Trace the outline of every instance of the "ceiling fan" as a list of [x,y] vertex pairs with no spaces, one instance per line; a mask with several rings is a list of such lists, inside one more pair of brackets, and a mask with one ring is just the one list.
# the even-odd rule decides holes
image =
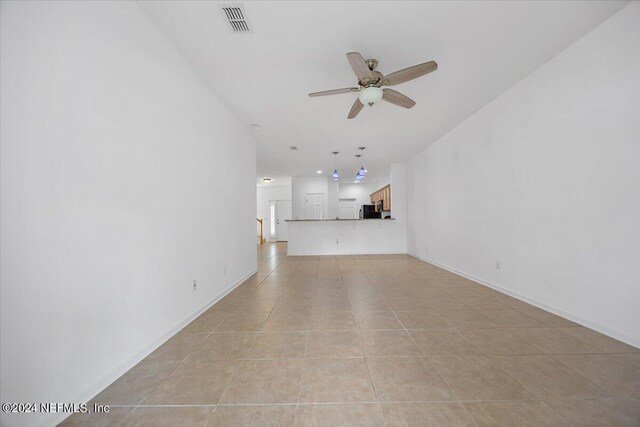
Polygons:
[[416,103],[411,99],[395,90],[386,88],[382,89],[383,86],[393,86],[406,82],[435,71],[438,66],[435,61],[431,61],[409,67],[392,73],[385,76],[380,72],[376,70],[378,63],[377,59],[364,59],[359,52],[351,52],[346,54],[349,62],[358,79],[358,86],[354,87],[309,93],[310,97],[331,95],[354,92],[360,92],[359,96],[355,101],[348,115],[348,119],[354,119],[366,104],[370,106],[381,99],[404,108],[412,108]]

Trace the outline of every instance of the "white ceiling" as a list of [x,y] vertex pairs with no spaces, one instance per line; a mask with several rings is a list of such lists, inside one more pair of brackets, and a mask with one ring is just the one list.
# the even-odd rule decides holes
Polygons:
[[[624,1],[522,1],[470,2],[295,1],[247,1],[243,3],[253,34],[231,34],[218,6],[228,2],[181,1],[140,1],[139,5],[243,123],[261,125],[254,132],[258,156],[257,175],[281,179],[286,176],[315,176],[318,169],[331,173],[334,163],[331,151],[340,151],[340,168],[353,175],[362,163],[373,177],[388,174],[389,162],[406,160],[447,132],[628,3]],[[364,109],[355,120],[345,118],[357,94],[309,98],[308,92],[353,86],[357,82],[344,55],[350,51],[359,51],[366,58],[379,59],[378,69],[384,74],[432,59],[440,64],[437,71],[419,79],[393,87],[418,102],[414,109],[408,110],[383,102]],[[361,145],[368,147],[361,163],[353,157]],[[290,145],[298,145],[299,151],[290,151]]]

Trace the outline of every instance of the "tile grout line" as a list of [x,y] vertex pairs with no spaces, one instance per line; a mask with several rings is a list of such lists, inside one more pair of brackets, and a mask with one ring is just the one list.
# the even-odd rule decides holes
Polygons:
[[310,338],[309,331],[305,341],[305,347],[302,362],[301,360],[301,365],[298,382],[298,392],[296,402],[296,408],[294,420],[294,427],[298,424],[298,416],[300,401],[301,388],[303,371],[304,371],[306,358],[307,354],[308,344]]
[[[389,307],[394,316],[403,327],[406,333],[414,344],[418,349],[423,356],[426,356],[418,344],[415,339],[409,332],[404,324],[397,315],[395,311],[394,311],[389,304]],[[427,361],[432,368],[438,376],[442,382],[447,387],[454,397],[458,397],[453,391],[448,383],[444,379],[432,363],[430,359],[426,358]],[[458,398],[457,402],[469,416],[472,421],[476,427],[479,427],[475,419],[469,412],[462,402]],[[383,299],[386,304],[386,300],[383,296]]]
[[[547,355],[555,361],[570,371],[574,373],[588,382],[594,385],[598,388],[601,389],[607,393],[613,398],[620,398],[615,393],[611,391],[607,388],[596,383],[589,378],[583,375],[560,360],[554,357],[559,355]],[[622,360],[621,363],[625,363]],[[613,358],[616,360],[618,359]],[[600,355],[602,354],[597,354]]]
[[474,423],[476,427],[479,427],[477,421],[462,402],[458,401],[458,403],[467,414]]
[[133,412],[136,408],[137,407],[132,407],[131,411],[128,412],[116,425],[116,427],[119,427]]
[[[378,394],[377,390],[373,381],[371,370],[368,364],[368,360],[364,350],[364,344],[361,339],[362,350],[366,366],[369,373],[369,377],[376,397],[377,406],[384,425],[387,426],[387,422],[384,415]],[[377,290],[371,281],[369,277],[368,277],[365,272],[365,276],[371,285]],[[381,297],[383,301],[387,302]]]
[[[219,404],[228,390],[239,371],[242,366],[244,362],[244,360],[240,359],[242,360],[238,360],[238,364],[236,368],[230,378],[223,392],[218,399],[216,405]],[[247,351],[247,355],[251,350],[251,349],[257,338],[255,338],[251,343],[248,350]],[[266,281],[266,276],[265,278],[260,283],[264,282],[265,279]],[[271,274],[277,267],[270,273]]]
[[[427,361],[434,371],[438,377],[451,393],[454,397],[458,398],[457,402],[469,416],[474,423],[476,427],[479,427],[475,419],[469,412],[462,402],[460,401],[458,397],[454,392],[450,385],[447,383],[428,357],[424,353],[420,347],[415,339],[397,315],[393,309],[392,312],[396,318],[405,329],[406,332],[419,350],[425,356]],[[460,333],[457,328],[453,328]]]
[[[435,400],[395,400],[385,401],[382,403],[389,404],[418,403],[472,403],[495,402],[511,402],[515,403],[522,402],[541,402],[550,399],[545,399],[535,397],[526,399],[489,399]],[[139,405],[140,408],[199,407],[223,407],[246,406],[292,406],[296,404],[292,402],[279,403],[275,402],[268,403],[234,403],[212,404],[167,404]],[[320,406],[327,405],[368,404],[376,404],[378,401],[368,401],[360,401],[310,402],[301,402],[300,406],[311,405],[316,405]],[[590,397],[592,398],[569,399],[569,400],[582,401],[617,400],[638,401],[634,398]],[[111,408],[130,408],[134,409],[136,405],[110,405]]]
[[547,404],[544,399],[540,399],[540,401],[542,404],[544,406],[550,409],[551,411],[552,412],[558,416],[560,420],[564,421],[567,425],[568,426],[572,426],[572,424],[566,419],[557,411],[552,407],[548,405]]
[[[298,425],[298,416],[300,399],[301,389],[302,378],[304,367],[304,360],[306,359],[307,347],[308,349],[309,334],[305,341],[305,348],[303,356],[303,361],[301,362],[301,366],[299,374],[298,383],[298,392],[296,402],[296,408],[294,418],[294,427]],[[295,273],[299,267],[298,266],[294,272]]]
[[206,422],[205,426],[208,426],[211,419],[214,415],[217,410],[218,406],[216,405],[211,412],[207,418],[207,422]]
[[163,384],[177,371],[182,364],[187,355],[185,357],[178,361],[177,365],[171,371],[164,379],[149,391],[149,393],[144,396],[135,406],[129,414],[123,418],[122,422],[138,409],[143,402],[150,396]]

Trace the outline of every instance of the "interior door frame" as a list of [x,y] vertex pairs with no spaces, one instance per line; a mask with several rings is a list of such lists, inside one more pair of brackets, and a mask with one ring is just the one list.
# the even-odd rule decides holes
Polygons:
[[321,201],[320,206],[320,216],[320,220],[324,219],[324,193],[305,193],[305,219],[310,219],[308,213],[308,196],[320,196]]
[[352,216],[353,219],[357,219],[359,216],[357,201],[357,198],[339,198],[338,202],[338,214],[340,213],[341,207],[341,202],[344,201],[349,201],[354,203],[354,206]]
[[[288,241],[288,231],[287,234],[287,240],[281,240],[278,231],[279,220],[278,215],[278,203],[281,202],[288,202],[290,206],[290,210],[292,213],[292,200],[288,199],[282,199],[280,200],[273,200],[273,202],[275,206],[275,223],[276,221],[275,230],[276,230],[275,237],[276,242],[284,242]],[[287,219],[283,219],[284,222]],[[286,223],[283,225],[287,225]],[[287,218],[290,219],[292,218]]]

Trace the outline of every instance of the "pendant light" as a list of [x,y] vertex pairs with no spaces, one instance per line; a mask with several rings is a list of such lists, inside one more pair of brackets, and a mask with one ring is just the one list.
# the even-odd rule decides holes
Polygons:
[[338,181],[340,177],[337,168],[337,155],[340,153],[336,151],[333,152],[334,156],[334,170],[332,175],[334,181]]
[[[361,166],[361,167],[357,174],[360,178],[359,179],[365,178],[367,171],[364,167],[365,166]],[[367,148],[362,146],[357,148],[360,150],[361,154],[356,155],[355,157],[359,159],[362,157],[362,152]]]
[[[359,181],[364,178],[366,174],[366,169],[365,171],[364,166],[362,166],[358,171],[355,178],[358,182]],[[354,156],[358,159],[362,158],[362,154],[357,154]],[[363,150],[365,148],[363,147],[359,147],[359,149]]]
[[[363,178],[364,178],[364,174],[362,174],[362,169],[360,169],[356,174],[355,178],[358,182],[359,181]],[[360,157],[360,155],[356,155],[356,157]]]

